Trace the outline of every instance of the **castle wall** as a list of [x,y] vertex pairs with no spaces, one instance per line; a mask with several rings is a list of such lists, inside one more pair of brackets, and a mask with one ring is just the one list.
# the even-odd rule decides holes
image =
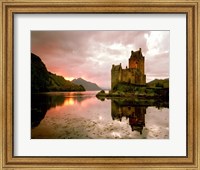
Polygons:
[[146,75],[142,75],[144,76],[141,76],[141,84],[145,85],[146,83]]
[[[140,68],[142,68],[140,70],[143,75],[144,73],[144,64],[145,60],[143,56],[142,59],[142,60]],[[145,83],[146,83],[146,82],[145,81]]]
[[113,89],[115,86],[116,85],[120,82],[122,81],[122,70],[121,69],[117,70],[118,69],[112,69],[111,74],[111,88]]
[[131,72],[129,69],[123,69],[122,72],[122,82],[132,83],[135,82],[135,77]]
[[144,73],[144,57],[142,57],[140,62],[139,65],[140,70],[143,75]]
[[142,75],[138,70],[134,69],[122,69],[121,80],[121,82],[124,82],[134,84],[138,84],[145,85],[146,83],[146,75]]

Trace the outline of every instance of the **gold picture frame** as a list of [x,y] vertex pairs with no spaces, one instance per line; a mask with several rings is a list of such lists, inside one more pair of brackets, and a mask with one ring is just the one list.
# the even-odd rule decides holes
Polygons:
[[[110,169],[114,168],[129,169],[185,169],[200,169],[200,130],[199,102],[200,88],[197,87],[200,85],[199,79],[200,75],[199,71],[200,67],[199,58],[200,60],[200,36],[199,32],[200,28],[200,10],[200,0],[171,0],[167,1],[163,0],[124,0],[88,0],[84,1],[74,0],[69,1],[61,0],[2,0],[0,3],[1,12],[0,29],[1,30],[0,47],[1,54],[0,61],[0,114],[1,118],[0,131],[0,144],[1,155],[0,157],[1,169],[67,169],[65,168],[74,169]],[[14,117],[13,112],[14,108],[13,99],[13,75],[13,55],[14,51],[13,44],[13,19],[13,15],[19,13],[23,14],[62,13],[139,13],[172,14],[185,13],[187,18],[187,74],[187,126],[187,156],[183,157],[51,157],[17,157],[13,155],[14,146],[13,139],[13,121]]]

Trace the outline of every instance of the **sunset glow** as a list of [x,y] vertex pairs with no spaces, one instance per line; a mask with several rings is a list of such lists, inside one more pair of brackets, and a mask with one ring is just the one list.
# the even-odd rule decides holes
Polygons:
[[170,35],[169,31],[31,31],[31,52],[38,55],[45,64],[48,70],[49,71],[56,74],[61,75],[67,80],[72,80],[80,77],[88,81],[94,82],[101,87],[106,88],[110,88],[111,82],[111,70],[112,64],[117,65],[121,63],[124,69],[128,64],[128,60],[131,54],[131,50],[136,51],[140,48],[142,49],[142,53],[145,58],[145,72],[147,81],[151,81],[155,78],[169,78],[169,53],[170,55],[169,47]]
[[73,98],[66,98],[64,102],[65,107],[66,106],[70,105],[74,105],[75,102]]
[[72,80],[76,78],[73,77],[64,77],[65,80],[73,81]]

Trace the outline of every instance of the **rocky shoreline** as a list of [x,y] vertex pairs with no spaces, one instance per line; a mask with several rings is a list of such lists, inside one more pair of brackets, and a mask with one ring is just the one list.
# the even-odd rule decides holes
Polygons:
[[147,88],[143,91],[145,92],[134,91],[136,92],[130,92],[114,91],[110,91],[107,93],[103,90],[102,90],[96,94],[96,97],[100,100],[104,101],[106,99],[116,100],[122,102],[120,103],[135,105],[152,106],[156,106],[161,107],[159,106],[169,107],[169,89],[147,89]]

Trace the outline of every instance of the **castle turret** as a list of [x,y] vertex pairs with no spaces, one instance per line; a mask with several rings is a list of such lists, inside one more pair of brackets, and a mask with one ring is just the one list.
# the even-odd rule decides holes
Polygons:
[[111,89],[113,89],[118,83],[122,81],[122,71],[121,62],[120,65],[112,65],[111,76]]
[[143,75],[144,73],[144,58],[141,51],[141,48],[138,49],[140,50],[133,52],[135,51],[131,51],[131,55],[129,59],[129,68],[141,70],[140,71]]

